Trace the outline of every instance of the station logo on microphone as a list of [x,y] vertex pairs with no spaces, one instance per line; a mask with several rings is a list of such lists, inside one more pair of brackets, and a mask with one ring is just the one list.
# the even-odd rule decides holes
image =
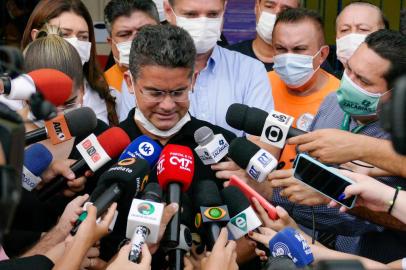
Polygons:
[[143,215],[150,215],[154,213],[155,212],[155,208],[152,204],[147,202],[143,202],[138,205],[138,212]]
[[138,149],[140,153],[144,156],[149,156],[153,155],[154,151],[154,148],[152,144],[148,142],[143,142],[145,143],[140,144]]
[[242,231],[245,232],[247,232],[247,218],[245,213],[241,213],[230,220],[231,223]]

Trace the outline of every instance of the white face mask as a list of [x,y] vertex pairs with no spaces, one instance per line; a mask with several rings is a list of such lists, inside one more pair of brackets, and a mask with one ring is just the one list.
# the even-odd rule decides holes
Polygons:
[[187,18],[176,15],[174,11],[171,11],[175,14],[176,20],[176,25],[186,30],[191,36],[193,38],[197,53],[198,54],[202,54],[207,52],[213,48],[216,44],[218,40],[220,40],[223,17],[215,18],[200,17],[198,18]]
[[269,12],[263,11],[262,11],[257,24],[256,29],[257,33],[266,43],[271,44],[272,40],[272,34],[276,20],[277,16],[274,14]]
[[132,40],[131,40],[129,41],[128,41],[117,43],[114,40],[113,42],[116,46],[119,52],[119,59],[114,59],[120,63],[120,64],[129,66],[129,60],[132,42]]
[[135,109],[134,120],[138,121],[143,127],[145,129],[149,132],[154,135],[162,138],[166,138],[170,137],[179,132],[184,125],[191,120],[189,113],[186,113],[185,116],[176,123],[175,126],[168,130],[163,131],[155,127],[143,114],[137,107]]
[[153,1],[155,4],[156,5],[159,16],[160,21],[162,22],[166,20],[166,16],[165,16],[163,0],[153,0]]
[[362,34],[352,33],[340,38],[336,40],[337,50],[336,49],[337,57],[342,64],[345,65],[349,59],[360,45],[360,44],[364,42],[367,36],[368,35]]
[[320,66],[315,70],[313,68],[313,59],[320,53],[321,48],[314,56],[288,53],[275,56],[274,59],[274,65],[273,67],[275,71],[288,87],[294,88],[298,88],[302,86],[308,82],[319,68]]
[[82,64],[83,67],[84,63],[88,62],[90,58],[91,49],[92,45],[91,42],[78,40],[78,38],[77,37],[74,37],[70,38],[65,38],[65,40],[71,44],[77,51],[80,57]]

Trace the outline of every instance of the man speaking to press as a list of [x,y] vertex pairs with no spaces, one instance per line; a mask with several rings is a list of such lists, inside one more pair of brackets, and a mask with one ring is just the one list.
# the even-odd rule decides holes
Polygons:
[[[190,103],[189,96],[195,76],[194,68],[196,53],[193,41],[187,32],[179,27],[167,25],[143,26],[132,44],[128,71],[124,75],[129,90],[134,96],[137,105],[129,113],[127,119],[120,123],[120,127],[128,134],[132,141],[142,135],[147,135],[162,146],[169,144],[186,146],[192,149],[195,161],[194,168],[194,175],[189,193],[194,190],[196,182],[205,179],[216,179],[215,174],[209,167],[205,166],[193,150],[197,145],[194,139],[194,132],[201,127],[207,126],[216,134],[222,133],[227,141],[231,141],[236,135],[222,128],[192,117],[188,112]],[[120,213],[114,232],[125,233],[126,219],[130,205],[126,206],[121,205],[120,208],[126,209],[127,213]],[[157,181],[156,165],[151,171],[149,181]],[[218,185],[222,188],[222,181],[217,181]]]

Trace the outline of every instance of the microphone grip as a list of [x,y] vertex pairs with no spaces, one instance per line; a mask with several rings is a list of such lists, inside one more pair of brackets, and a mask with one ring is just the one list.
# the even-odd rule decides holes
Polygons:
[[211,251],[215,243],[219,236],[221,231],[221,227],[216,223],[210,223],[209,226],[210,226],[209,229],[208,238],[206,244],[207,247],[209,251]]
[[48,138],[46,129],[44,128],[40,128],[26,133],[25,136],[25,145],[27,146],[47,139]]
[[181,249],[173,249],[175,250],[171,250],[168,254],[169,260],[169,269],[172,270],[183,270],[184,268],[184,259],[185,251]]
[[97,215],[96,213],[97,218],[98,218],[104,214],[106,210],[110,207],[112,203],[117,201],[120,197],[122,193],[122,191],[120,187],[117,183],[115,183],[106,190],[99,198],[95,200],[93,204],[97,209]]
[[[68,181],[65,177],[61,176],[59,176],[51,182],[45,185],[42,189],[38,191],[38,197],[40,201],[45,201],[49,199],[60,191],[68,187],[67,182]],[[76,177],[83,174],[88,168],[88,167],[85,160],[84,159],[80,159],[70,166],[71,170],[75,173]]]
[[179,205],[179,209],[175,215],[172,218],[168,224],[165,232],[165,236],[163,241],[165,242],[164,246],[171,248],[177,247],[179,243],[180,223],[180,215],[182,203],[181,199],[182,197],[181,188],[181,184],[179,183],[169,183],[168,185],[167,204],[173,203],[174,202],[178,204]]
[[288,131],[287,138],[288,138],[299,136],[307,133],[309,132],[305,131],[295,128],[291,127],[290,128]]
[[135,229],[132,239],[131,244],[131,249],[129,255],[129,260],[135,263],[139,261],[141,254],[142,250],[142,246],[145,242],[146,238],[147,238],[149,233],[149,229],[147,227],[143,226],[137,226]]

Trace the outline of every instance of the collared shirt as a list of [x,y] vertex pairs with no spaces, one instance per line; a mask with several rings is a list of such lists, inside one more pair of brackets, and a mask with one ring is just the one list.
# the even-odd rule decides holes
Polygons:
[[[380,261],[393,261],[400,258],[399,254],[406,254],[406,246],[400,242],[406,240],[406,233],[389,230],[349,214],[339,212],[338,208],[328,208],[325,206],[313,206],[315,215],[316,227],[319,232],[330,232],[338,235],[336,243],[336,249],[343,252],[354,253]],[[339,106],[336,93],[332,93],[326,97],[321,106],[310,127],[310,131],[325,128],[331,128],[340,129],[344,117],[344,113]],[[281,206],[292,213],[292,217],[299,223],[309,228],[312,228],[312,216],[311,207],[294,204],[289,202],[285,197],[281,197],[279,193],[281,189],[274,189],[272,201]],[[389,134],[381,129],[377,121],[366,126],[358,133],[361,134],[382,139],[389,139]],[[378,180],[392,186],[397,185],[406,186],[406,180],[401,177],[380,177]],[[360,125],[353,119],[350,124],[350,131]]]
[[232,128],[227,124],[225,118],[228,107],[234,103],[241,103],[270,112],[274,107],[271,86],[265,69],[262,63],[256,60],[237,52],[215,46],[212,54],[205,68],[198,75],[193,91],[190,95],[190,114],[197,118],[214,124],[220,126],[233,132],[239,136],[243,135],[243,132]]

